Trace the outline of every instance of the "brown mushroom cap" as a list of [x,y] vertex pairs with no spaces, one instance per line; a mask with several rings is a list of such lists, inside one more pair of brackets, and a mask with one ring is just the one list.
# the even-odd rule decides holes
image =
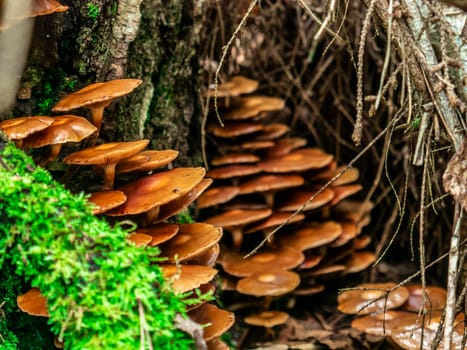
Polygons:
[[265,218],[272,214],[272,209],[266,209],[248,210],[236,209],[227,211],[205,220],[205,222],[216,226],[220,226],[227,230],[230,228],[238,226],[243,226],[249,223],[255,222]]
[[259,123],[251,122],[238,122],[236,123],[226,123],[222,126],[216,124],[209,127],[209,131],[217,137],[222,138],[231,138],[250,134],[254,133],[263,129],[263,124]]
[[114,190],[112,191],[105,191],[93,192],[87,200],[94,205],[93,210],[93,214],[96,215],[103,213],[118,206],[122,204],[126,201],[126,196],[123,192]]
[[202,265],[212,267],[214,267],[217,261],[220,251],[220,247],[218,243],[217,243],[192,259],[188,262],[194,264],[198,265]]
[[33,16],[31,17],[46,15],[59,12],[63,12],[67,10],[69,6],[65,6],[59,3],[58,1],[54,0],[33,0],[32,3],[32,7],[30,16]]
[[207,283],[212,280],[217,273],[217,270],[210,267],[197,265],[160,265],[164,278],[169,281],[175,292],[184,293]]
[[295,248],[303,251],[309,249],[325,245],[336,239],[342,233],[342,228],[339,223],[331,221],[320,223],[311,223],[304,226],[290,234],[278,237],[278,242],[282,245]]
[[108,212],[107,215],[113,216],[132,215],[146,212],[153,208],[167,203],[186,194],[201,181],[205,174],[204,168],[177,168],[147,176],[124,186],[119,189],[127,195],[127,201],[122,205]]
[[264,296],[280,296],[288,293],[294,290],[300,283],[300,276],[294,272],[275,269],[268,270],[270,271],[257,273],[239,280],[237,284],[237,291],[243,294],[252,295],[259,297]]
[[287,125],[279,123],[274,124],[266,125],[265,125],[261,131],[256,135],[255,139],[263,141],[264,140],[272,140],[278,138],[282,136],[290,130],[290,129]]
[[222,255],[221,264],[225,271],[229,274],[238,277],[245,277],[272,269],[290,270],[296,267],[305,260],[302,251],[287,247],[279,247],[277,248],[272,248],[245,259],[243,254],[228,252]]
[[382,312],[386,309],[393,309],[403,305],[410,295],[406,287],[401,286],[387,294],[392,289],[397,286],[395,283],[370,283],[366,284],[362,284],[357,287],[358,289],[345,291],[338,296],[338,310],[347,314],[358,314],[365,315],[374,312]]
[[[248,141],[250,142],[245,142],[241,144],[239,146],[241,150],[259,150],[269,148],[274,146],[274,142],[270,141]],[[234,149],[238,148],[237,147],[236,145]]]
[[285,105],[285,101],[282,99],[274,97],[260,96],[248,96],[239,98],[226,112],[222,114],[222,118],[226,120],[239,120],[248,119],[254,117],[263,112],[273,111],[283,109]]
[[394,310],[386,310],[386,312],[383,312],[376,315],[368,315],[354,319],[351,324],[352,328],[359,330],[361,332],[373,335],[386,336],[391,335],[393,329],[399,325],[401,321],[404,322],[409,322],[413,324],[417,323],[419,319],[419,315],[414,313],[404,311]]
[[139,247],[146,246],[150,244],[152,240],[152,237],[149,235],[143,233],[133,232],[135,233],[131,233],[128,237],[127,240]]
[[117,165],[116,170],[117,174],[130,172],[135,171],[139,171],[146,172],[154,170],[164,166],[172,162],[178,155],[178,151],[172,150],[164,150],[160,151],[154,150],[146,150],[148,151],[143,151],[136,154],[127,158],[120,160]]
[[[302,207],[311,197],[315,195],[316,191],[293,190],[288,192],[281,196],[277,209],[281,211],[295,211]],[[334,197],[334,191],[330,188],[325,188],[322,192],[317,195],[312,201],[308,202],[302,210],[306,211],[311,210],[322,207],[326,204],[330,203]]]
[[[218,85],[217,90],[217,97],[233,97],[253,92],[258,88],[259,82],[242,76],[234,76],[228,81],[224,83]],[[216,91],[214,86],[207,91],[207,96],[213,97],[216,96]]]
[[24,147],[29,148],[37,148],[54,144],[60,144],[68,142],[79,142],[96,131],[96,128],[84,118],[82,117],[71,115],[61,115],[63,116],[54,117],[53,123],[48,127],[39,132],[37,132],[24,139]]
[[36,316],[50,317],[47,308],[47,300],[40,292],[38,288],[32,288],[24,294],[17,296],[17,304],[20,310],[29,314],[29,315]]
[[[102,109],[106,106],[111,103],[112,99],[122,96],[130,92],[140,85],[142,81],[138,79],[118,79],[105,82],[100,82],[89,85],[67,96],[58,102],[51,110],[55,112],[63,112],[82,107],[92,108],[97,105]],[[99,129],[101,120],[96,120],[96,116],[92,115],[94,123]],[[103,118],[101,114],[99,118]]]
[[[338,178],[332,183],[332,186],[339,186],[348,184],[357,181],[359,177],[359,170],[356,168],[349,168]],[[313,176],[310,180],[326,182],[333,178],[343,170],[346,166],[341,166],[334,169],[329,170],[321,172]]]
[[303,138],[293,137],[290,138],[283,138],[276,141],[273,147],[269,148],[267,152],[267,156],[271,158],[274,157],[280,157],[285,155],[296,149],[306,145],[307,140]]
[[253,223],[253,224],[246,227],[244,231],[245,234],[251,233],[259,231],[266,231],[270,229],[274,228],[284,223],[288,220],[286,225],[305,220],[305,214],[299,213],[292,217],[293,214],[286,212],[276,212],[272,214],[268,218],[264,219],[257,223]]
[[333,248],[337,247],[340,247],[348,243],[358,235],[361,231],[355,223],[339,221],[339,225],[340,224],[342,228],[342,232],[340,236],[333,242],[329,246]]
[[229,154],[218,156],[212,159],[211,164],[214,166],[227,165],[243,163],[254,163],[259,161],[260,159],[259,157],[253,154],[247,153],[229,153]]
[[139,85],[142,81],[135,79],[121,79],[102,83],[98,83],[92,84],[74,93],[67,96],[54,106],[52,110],[57,111],[65,111],[80,107],[85,107],[89,109],[93,124],[97,127],[97,132],[89,142],[92,146],[96,143],[102,122],[105,108],[111,103],[114,98],[119,97],[129,92]]
[[197,200],[197,207],[200,209],[205,208],[219,204],[225,203],[229,201],[235,197],[239,192],[239,188],[235,186],[222,186],[218,187],[209,189],[200,195]]
[[286,313],[281,311],[270,310],[268,311],[264,311],[259,313],[251,314],[244,318],[245,323],[251,325],[270,328],[279,325],[286,323],[290,316]]
[[365,269],[369,266],[376,260],[376,255],[371,252],[353,252],[350,256],[346,262],[346,268],[345,273],[356,273],[361,271]]
[[187,194],[161,206],[158,217],[157,216],[157,221],[162,221],[167,219],[186,209],[191,204],[204,192],[206,188],[212,184],[213,180],[205,178],[199,183],[191,190]]
[[206,176],[215,179],[227,179],[244,176],[256,174],[262,171],[258,166],[254,165],[227,165],[213,169],[208,172]]
[[305,255],[305,258],[303,262],[299,265],[297,269],[300,270],[307,270],[312,268],[316,266],[320,263],[324,256],[323,254],[313,253],[309,253]]
[[338,203],[343,199],[348,197],[356,193],[362,189],[363,187],[359,184],[354,184],[350,185],[344,185],[332,187],[334,193],[334,197],[331,202],[330,204],[332,205],[336,205]]
[[54,121],[54,117],[40,116],[34,116],[30,117],[23,117],[5,120],[0,123],[0,128],[10,140],[19,140],[23,139],[36,132],[38,132],[50,126]]
[[315,148],[302,148],[304,149],[299,149],[285,155],[277,157],[268,158],[258,163],[258,166],[264,171],[274,173],[297,172],[321,168],[329,164],[333,160],[333,156],[322,151],[322,150]]
[[94,165],[104,165],[114,163],[116,163],[121,160],[132,156],[140,151],[148,145],[149,140],[141,140],[129,142],[117,142],[107,143],[91,147],[71,154],[65,157],[63,161],[67,164]]
[[158,223],[148,227],[143,228],[139,228],[133,233],[140,233],[145,234],[151,236],[151,242],[147,245],[152,246],[156,246],[162,243],[167,241],[173,237],[177,234],[179,230],[179,226],[174,224],[164,223]]
[[192,224],[183,224],[179,225],[179,232],[175,237],[164,243],[159,246],[161,250],[161,256],[168,258],[168,262],[172,263],[176,261],[182,261],[191,259],[207,250],[218,242],[222,236],[222,229],[205,223],[196,223]]
[[[417,323],[411,322],[411,320],[401,320],[397,326],[393,328],[391,335],[391,339],[399,346],[404,349],[412,350],[427,349],[431,349],[440,325],[441,317],[441,312],[437,311],[434,311],[425,315],[423,322],[420,317]],[[464,343],[463,338],[465,330],[464,323],[464,314],[460,314],[455,318],[454,325],[454,330],[452,334],[451,350],[460,350],[464,348]]]
[[211,340],[218,337],[224,333],[233,325],[235,318],[234,314],[225,310],[220,309],[213,305],[208,303],[207,303],[194,310],[189,312],[188,314],[191,319],[197,323],[201,325],[208,325],[203,329],[204,333],[203,338],[207,341]]
[[292,295],[297,296],[308,296],[320,293],[324,291],[325,290],[325,286],[321,284],[317,284],[319,285],[304,286],[300,286],[292,292]]
[[359,222],[362,218],[372,210],[373,205],[370,201],[366,201],[366,202],[348,199],[344,199],[337,204],[333,209],[333,214],[342,219],[350,221],[355,223]]
[[243,182],[239,186],[239,194],[247,194],[260,192],[275,191],[299,186],[303,185],[304,181],[303,177],[299,175],[286,175],[264,174]]
[[[401,308],[405,310],[410,311],[418,312],[422,309],[429,310],[430,313],[433,310],[441,310],[445,308],[447,295],[445,289],[435,286],[427,286],[424,290],[421,285],[410,285],[406,287],[410,293],[408,300],[403,304]],[[423,295],[425,292],[425,303],[423,303]]]

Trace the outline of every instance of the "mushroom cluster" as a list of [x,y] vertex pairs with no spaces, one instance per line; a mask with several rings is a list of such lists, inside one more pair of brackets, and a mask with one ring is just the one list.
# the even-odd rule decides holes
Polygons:
[[[268,310],[271,298],[291,293],[297,296],[311,295],[324,290],[323,281],[330,276],[359,272],[369,266],[375,259],[374,253],[362,251],[369,243],[368,237],[359,236],[363,228],[370,220],[371,204],[347,199],[353,194],[361,190],[362,186],[355,183],[360,175],[357,169],[338,167],[333,156],[318,148],[307,146],[307,139],[290,136],[284,99],[249,94],[258,87],[258,82],[242,77],[235,77],[230,81],[209,90],[206,96],[217,97],[220,117],[224,125],[219,124],[214,110],[207,125],[208,132],[219,154],[210,161],[212,168],[206,175],[214,180],[214,186],[201,195],[197,202],[199,208],[203,210],[205,222],[222,227],[231,235],[224,238],[219,261],[228,280],[234,282],[225,284],[239,293],[266,298],[258,316]],[[245,255],[266,238],[269,242],[258,253],[245,259]],[[253,315],[244,321],[262,319]],[[329,186],[322,188],[330,180],[334,180]]]
[[[128,236],[128,242],[144,249],[159,249],[163,261],[160,265],[163,275],[177,293],[187,293],[187,298],[198,300],[200,294],[214,293],[215,287],[212,281],[218,271],[213,268],[219,253],[219,242],[222,236],[222,228],[203,222],[176,224],[176,216],[196,200],[211,183],[212,179],[205,179],[205,169],[200,167],[173,167],[169,170],[163,168],[177,158],[178,152],[174,150],[145,150],[150,140],[136,140],[127,142],[115,142],[93,145],[67,155],[63,159],[63,163],[77,166],[92,165],[95,171],[103,173],[104,181],[101,190],[90,193],[89,201],[95,215],[101,215],[114,222],[118,220],[131,220],[137,229]],[[52,117],[25,117],[8,120],[0,123],[0,129],[20,147],[32,148],[50,145],[52,152],[40,163],[44,166],[59,155],[62,144],[70,142],[78,142],[93,134],[96,141],[101,122],[104,107],[110,104],[112,97],[122,96],[137,87],[142,81],[135,79],[122,79],[101,83],[92,84],[66,97],[54,107],[54,111],[66,111],[80,107],[93,108],[92,117],[94,125],[82,117],[71,115]],[[204,302],[190,307],[189,315],[192,320],[205,326],[203,336],[209,347],[211,341],[219,349],[222,343],[218,338],[234,323],[234,314]],[[22,296],[18,296],[18,304],[21,309],[34,315],[47,316],[46,300],[36,288]],[[119,178],[118,184],[114,190],[115,177]],[[91,183],[87,183],[88,188],[94,187]]]
[[[359,316],[351,322],[352,328],[362,333],[382,337],[388,337],[401,348],[411,350],[426,349],[431,348],[442,322],[442,313],[446,303],[446,291],[442,288],[435,286],[428,286],[424,288],[420,285],[400,286],[394,283],[367,283],[343,292],[338,296],[338,308],[342,313]],[[464,324],[464,314],[462,313],[456,317],[452,337],[451,349],[461,349],[465,329]]]

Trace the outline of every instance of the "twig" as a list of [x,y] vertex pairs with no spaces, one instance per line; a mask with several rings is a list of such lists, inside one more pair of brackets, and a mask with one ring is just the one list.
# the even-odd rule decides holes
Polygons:
[[447,285],[446,313],[445,322],[445,326],[443,342],[444,342],[444,350],[451,350],[451,342],[456,309],[456,296],[458,276],[460,245],[460,231],[463,215],[463,210],[458,202],[455,204],[454,223],[453,231],[451,237],[451,241],[449,253],[448,278]]
[[385,134],[399,121],[403,114],[399,114],[401,115],[394,117],[382,131],[363,149],[359,153],[337,174],[325,184],[316,192],[299,208],[286,220],[283,222],[266,236],[257,246],[244,256],[244,258],[247,258],[254,254],[256,254],[260,248],[270,240],[274,234],[284,226],[297,215],[312,201],[321,193],[345,173],[349,169],[352,167],[355,162],[359,159]]
[[224,126],[221,118],[219,113],[217,100],[218,94],[218,81],[219,75],[230,47],[237,36],[240,30],[242,29],[258,0],[251,0],[247,11],[235,29],[229,40],[226,45],[222,49],[222,54],[217,68],[215,73],[214,80],[214,107],[216,115],[220,125]]

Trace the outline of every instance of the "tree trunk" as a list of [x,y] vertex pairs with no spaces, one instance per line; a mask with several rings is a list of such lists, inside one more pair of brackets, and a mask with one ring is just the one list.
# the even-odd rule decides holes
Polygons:
[[[51,115],[50,108],[63,96],[93,82],[129,77],[142,79],[143,83],[136,91],[106,109],[101,136],[105,141],[123,141],[144,138],[151,138],[151,148],[173,148],[180,151],[179,161],[187,165],[197,152],[190,135],[190,127],[196,107],[195,77],[198,21],[201,11],[200,1],[194,0],[92,0],[84,1],[62,0],[62,4],[70,6],[66,12],[39,17],[35,19],[32,41],[25,70],[22,77],[14,109],[3,118],[24,115]],[[87,111],[79,110],[72,113],[83,115]]]

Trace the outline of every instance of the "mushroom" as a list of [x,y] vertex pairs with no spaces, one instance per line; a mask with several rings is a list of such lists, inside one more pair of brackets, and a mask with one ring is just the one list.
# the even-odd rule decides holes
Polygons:
[[114,216],[132,215],[146,213],[146,224],[154,222],[157,218],[160,206],[183,196],[193,189],[203,179],[205,172],[204,168],[199,167],[197,168],[177,168],[147,176],[119,188],[123,192],[127,195],[127,201],[122,205],[107,212],[107,215]]
[[227,252],[222,255],[221,264],[225,272],[233,276],[240,277],[245,277],[273,269],[288,270],[296,267],[303,262],[304,256],[301,251],[287,247],[279,247],[277,248],[272,248],[254,255],[248,258],[244,258],[241,254],[231,252]]
[[151,240],[148,246],[156,246],[162,243],[167,241],[173,237],[177,234],[179,230],[179,226],[174,224],[166,223],[157,223],[157,224],[144,228],[139,228],[133,233],[139,233],[151,236]]
[[239,184],[239,194],[248,194],[260,192],[264,195],[266,203],[268,207],[273,207],[274,203],[274,196],[277,191],[300,186],[304,184],[304,178],[298,175],[286,175],[282,174],[278,175],[274,174],[264,174],[243,182]]
[[[421,310],[430,312],[434,310],[443,310],[446,304],[446,300],[447,296],[445,289],[435,286],[428,286],[424,288],[420,285],[410,285],[405,287],[409,290],[409,297],[407,301],[403,304],[401,308],[408,311],[420,312]],[[425,294],[425,297],[422,295]]]
[[250,314],[244,318],[245,323],[250,325],[269,328],[286,323],[290,316],[285,312],[273,310],[268,311],[264,311],[259,313]]
[[72,142],[79,142],[92,134],[96,131],[96,128],[84,118],[72,115],[61,115],[63,116],[54,117],[53,123],[47,128],[33,134],[23,140],[23,148],[37,148],[50,145],[51,149],[49,156],[40,164],[44,166],[57,157],[61,149],[63,143]]
[[263,209],[249,210],[236,209],[227,211],[205,220],[205,222],[214,225],[223,227],[227,231],[231,232],[233,240],[234,246],[238,248],[241,246],[243,239],[242,228],[246,225],[250,223],[258,221],[267,217],[271,215],[272,211],[271,209]]
[[197,207],[200,209],[228,202],[236,196],[239,192],[239,188],[236,186],[220,186],[218,187],[209,189],[200,195],[197,200]]
[[134,232],[136,233],[132,233],[128,236],[127,240],[139,247],[146,246],[150,244],[152,240],[152,237],[149,235],[141,233],[138,233]]
[[395,310],[385,310],[387,311],[374,315],[368,315],[354,319],[351,324],[352,328],[359,330],[361,332],[373,335],[383,336],[387,336],[391,335],[393,329],[399,325],[401,321],[413,324],[416,324],[419,320],[419,315],[410,312]]
[[43,130],[50,126],[54,121],[54,117],[40,116],[33,116],[29,117],[23,117],[5,120],[0,123],[0,128],[10,140],[14,141],[16,146],[22,149],[23,139],[31,135],[36,132]]
[[208,128],[209,132],[210,132],[216,136],[222,138],[230,138],[237,137],[254,133],[259,131],[263,129],[263,125],[260,123],[248,122],[226,123],[223,126],[216,124],[213,125]]
[[179,232],[175,237],[164,243],[159,246],[161,252],[161,256],[168,258],[168,263],[173,263],[176,261],[182,262],[182,261],[191,259],[202,253],[217,243],[222,236],[222,229],[206,223],[195,223],[193,224],[183,224],[179,225]]
[[77,108],[84,107],[88,108],[90,110],[93,123],[99,132],[102,123],[103,113],[104,109],[111,103],[113,99],[120,97],[129,93],[141,84],[142,80],[136,79],[118,79],[105,82],[100,82],[91,84],[75,92],[68,95],[57,103],[51,110],[55,112],[66,112]]
[[205,176],[215,179],[232,179],[232,178],[244,176],[256,174],[262,171],[258,166],[254,165],[238,165],[229,165],[216,168],[209,171]]
[[209,303],[206,303],[198,308],[188,313],[189,316],[192,320],[201,325],[205,325],[203,337],[206,341],[208,341],[218,337],[224,333],[233,325],[235,318],[233,313],[221,309]]
[[172,287],[175,292],[184,293],[196,288],[211,281],[217,273],[217,270],[207,266],[195,265],[159,265],[162,271],[164,277]]
[[25,294],[17,296],[17,304],[20,310],[29,314],[30,315],[35,316],[50,317],[47,309],[47,300],[40,292],[39,288],[32,288],[25,293]]
[[239,120],[248,119],[256,116],[262,112],[266,112],[279,110],[284,108],[285,104],[284,100],[279,98],[264,96],[248,96],[246,97],[240,97],[227,111],[223,113],[222,117],[226,120]]
[[212,97],[233,97],[253,92],[258,88],[259,82],[242,76],[234,76],[228,81],[217,86],[217,92],[214,86],[211,86],[207,92],[207,96]]
[[284,246],[293,247],[302,251],[322,246],[334,241],[338,237],[339,237],[342,231],[342,227],[338,222],[331,221],[320,223],[310,223],[303,226],[291,233],[287,235],[280,236],[278,239],[279,244]]
[[90,147],[80,151],[72,153],[63,159],[64,163],[68,164],[89,165],[96,165],[102,167],[104,171],[104,180],[103,189],[111,189],[113,186],[115,175],[115,169],[118,162],[123,159],[131,156],[137,153],[146,147],[150,140],[137,140],[139,141],[127,142],[113,142]]
[[365,315],[374,312],[382,312],[387,309],[393,309],[403,305],[410,295],[406,287],[398,286],[394,283],[368,283],[366,284],[362,284],[356,287],[358,289],[347,290],[341,293],[338,297],[338,310],[347,314],[358,314]]
[[30,16],[32,17],[46,15],[59,12],[63,12],[67,10],[68,6],[63,5],[58,2],[59,1],[53,0],[33,0],[32,3],[32,7]]
[[253,154],[247,153],[229,153],[229,154],[218,156],[212,159],[211,164],[214,166],[227,165],[243,163],[254,163],[259,161],[260,159],[259,157]]
[[302,148],[282,156],[267,158],[257,164],[264,171],[272,173],[281,173],[303,171],[322,168],[327,165],[333,160],[333,156],[322,151],[322,150],[315,148]]
[[143,151],[136,154],[127,158],[123,159],[117,163],[116,170],[116,174],[126,173],[136,171],[144,172],[148,172],[164,166],[171,163],[178,155],[178,151],[172,150],[164,150],[160,151],[154,150],[146,150],[148,151]]
[[365,269],[369,266],[376,260],[376,255],[371,252],[353,252],[350,256],[346,262],[346,267],[345,272],[346,274],[359,272]]
[[273,147],[269,148],[267,152],[267,156],[271,158],[274,157],[278,157],[283,156],[287,154],[296,149],[306,145],[307,141],[305,138],[291,137],[289,138],[284,138],[276,141]]
[[280,203],[277,208],[278,210],[283,211],[296,211],[304,205],[303,211],[313,210],[314,209],[319,208],[331,202],[334,197],[334,191],[329,188],[325,188],[311,201],[308,200],[315,195],[317,191],[297,190],[293,190],[281,195],[278,201]]
[[162,221],[167,219],[173,216],[189,207],[203,192],[206,188],[210,186],[213,181],[214,180],[205,178],[191,190],[187,194],[161,206],[157,220],[158,221]]
[[93,192],[87,200],[94,205],[93,210],[93,214],[96,215],[101,214],[122,204],[126,201],[126,196],[123,192],[119,191],[102,191],[98,192]]
[[214,267],[217,261],[220,251],[220,247],[219,243],[217,243],[206,250],[202,253],[200,254],[195,256],[194,258],[190,259],[189,263],[200,265],[208,266],[210,267]]
[[274,124],[266,125],[265,125],[261,131],[256,136],[256,140],[262,141],[275,139],[283,135],[289,131],[290,129],[287,125],[279,123]]

